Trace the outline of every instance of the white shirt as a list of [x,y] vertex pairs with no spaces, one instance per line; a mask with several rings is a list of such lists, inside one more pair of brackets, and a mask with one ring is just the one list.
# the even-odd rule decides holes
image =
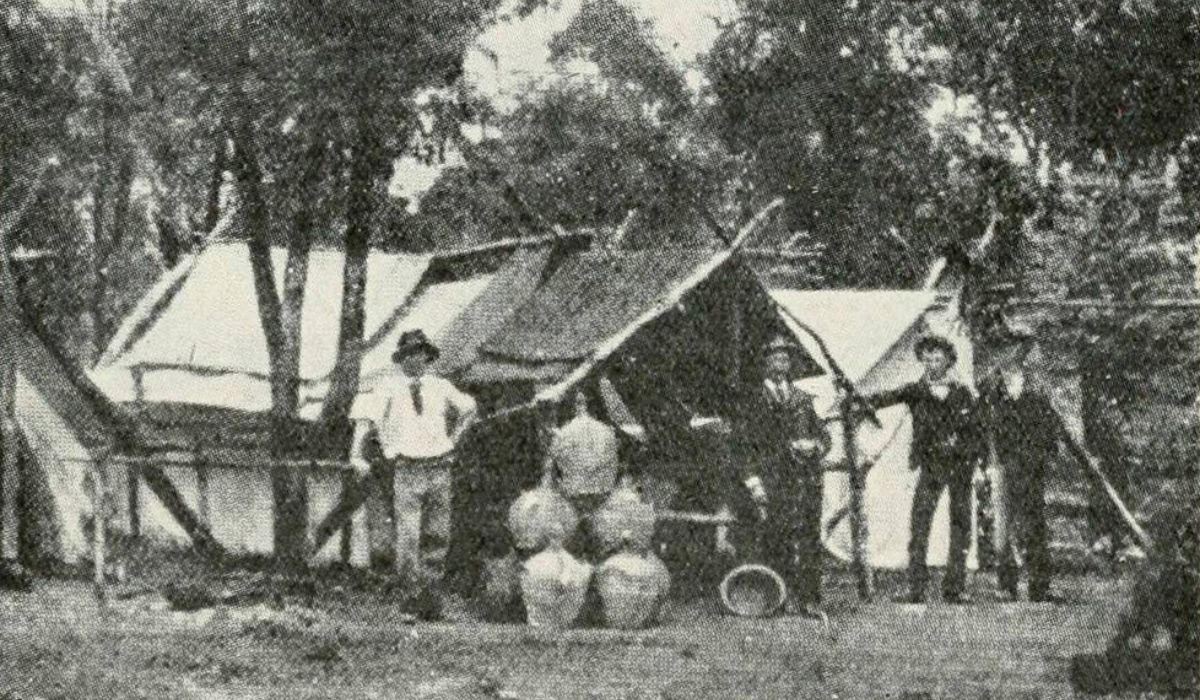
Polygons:
[[[450,453],[454,448],[453,431],[476,412],[476,402],[468,395],[460,391],[447,379],[433,375],[426,375],[416,378],[397,372],[380,383],[371,391],[359,394],[351,408],[350,417],[356,421],[368,421],[376,427],[384,456],[389,459],[401,456],[417,459],[439,457]],[[414,405],[413,384],[418,385],[421,405],[420,412]]]

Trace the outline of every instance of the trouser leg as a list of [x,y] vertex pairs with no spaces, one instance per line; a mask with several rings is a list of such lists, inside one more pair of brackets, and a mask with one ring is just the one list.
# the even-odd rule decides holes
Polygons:
[[1031,599],[1045,598],[1049,593],[1052,573],[1049,551],[1049,535],[1042,493],[1040,489],[1030,495],[1023,515],[1026,523],[1024,534],[1024,543],[1026,548],[1029,583],[1029,595]]
[[803,486],[804,490],[800,501],[795,534],[797,549],[795,579],[797,601],[804,605],[819,605],[821,598],[822,557],[821,533],[822,479],[818,477],[805,479]]
[[403,574],[414,574],[419,570],[420,558],[420,537],[428,475],[424,471],[400,464],[395,471],[394,482],[394,536],[395,566],[397,571]]
[[908,548],[909,563],[908,572],[910,591],[913,596],[924,596],[928,577],[927,563],[928,543],[934,510],[943,487],[941,481],[930,475],[929,471],[921,467],[915,489],[911,511],[910,530],[910,538]]
[[972,490],[971,473],[955,475],[949,481],[949,509],[950,541],[946,574],[943,580],[943,593],[947,596],[958,596],[964,591],[966,572],[966,561],[970,546],[971,522],[971,494]]
[[446,556],[451,530],[451,471],[448,465],[428,468],[428,479],[425,491],[422,531],[420,549],[423,561],[430,567],[439,579],[444,574]]

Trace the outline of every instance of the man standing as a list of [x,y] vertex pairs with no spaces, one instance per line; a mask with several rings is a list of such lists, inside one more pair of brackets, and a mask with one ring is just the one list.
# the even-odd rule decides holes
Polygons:
[[1022,332],[1018,337],[1019,347],[998,367],[998,373],[984,385],[982,397],[999,467],[1003,472],[1004,501],[1007,505],[1007,538],[999,552],[998,575],[1000,589],[1014,601],[1018,598],[1019,564],[1018,549],[1025,549],[1029,582],[1028,595],[1032,602],[1054,601],[1050,591],[1051,576],[1044,499],[1047,464],[1055,457],[1062,433],[1061,423],[1047,396],[1030,383],[1026,366],[1032,346],[1032,336]]
[[778,337],[764,348],[764,381],[751,395],[743,418],[746,422],[742,430],[746,456],[743,480],[760,515],[759,544],[766,562],[782,576],[790,591],[788,605],[791,611],[819,618],[822,547],[820,522],[823,494],[823,474],[821,459],[831,447],[828,432],[813,406],[813,397],[799,388],[792,377],[794,355],[799,347],[784,337]]
[[970,546],[972,479],[985,454],[985,443],[974,396],[969,388],[952,377],[950,370],[958,359],[953,345],[945,338],[929,335],[918,340],[914,350],[925,371],[918,381],[864,398],[870,408],[879,408],[900,403],[907,404],[912,416],[913,436],[910,468],[919,471],[911,512],[911,535],[908,549],[910,590],[905,602],[920,603],[925,601],[928,574],[926,562],[933,515],[942,492],[949,490],[950,546],[946,575],[943,580],[943,597],[946,602],[960,604],[970,601],[964,593],[967,554]]
[[[351,452],[353,465],[363,475],[375,464],[391,471],[394,499],[391,505],[394,524],[391,536],[398,571],[412,575],[422,572],[422,535],[427,543],[426,561],[437,578],[441,579],[450,531],[451,469],[456,441],[476,415],[476,402],[444,378],[429,373],[429,365],[439,357],[439,351],[420,329],[401,333],[393,359],[399,370],[382,381],[371,391],[360,394],[351,410],[355,428]],[[379,509],[386,514],[389,503]]]

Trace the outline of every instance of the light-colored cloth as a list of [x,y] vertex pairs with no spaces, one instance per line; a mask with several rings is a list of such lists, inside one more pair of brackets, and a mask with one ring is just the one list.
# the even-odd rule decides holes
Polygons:
[[384,457],[391,459],[401,456],[414,459],[434,458],[449,454],[454,448],[454,437],[463,424],[474,416],[477,407],[473,398],[458,389],[447,379],[432,374],[414,378],[397,371],[394,376],[378,384],[372,391],[362,393],[356,399],[350,411],[351,419],[360,422],[368,421],[376,427]]

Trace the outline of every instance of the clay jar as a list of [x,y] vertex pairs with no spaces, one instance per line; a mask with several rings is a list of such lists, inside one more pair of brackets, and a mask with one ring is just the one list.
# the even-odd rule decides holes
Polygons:
[[530,558],[523,566],[520,576],[520,585],[528,622],[531,626],[558,629],[570,627],[578,617],[583,605],[592,573],[592,567],[569,554],[559,542],[553,542],[546,549]]
[[577,513],[569,501],[552,486],[544,484],[520,495],[508,510],[508,526],[518,550],[528,552],[543,550],[550,544],[561,544],[576,531],[579,521]]
[[615,490],[593,516],[593,529],[604,552],[612,552],[620,548],[627,537],[630,546],[639,551],[648,551],[651,547],[655,531],[656,517],[653,506],[644,500],[631,485],[622,485]]
[[621,629],[635,629],[644,627],[656,620],[670,588],[670,575],[662,561],[649,552],[639,551],[631,545],[626,536],[626,543],[617,553],[602,564],[596,571],[596,587],[602,602],[605,620],[608,626]]

